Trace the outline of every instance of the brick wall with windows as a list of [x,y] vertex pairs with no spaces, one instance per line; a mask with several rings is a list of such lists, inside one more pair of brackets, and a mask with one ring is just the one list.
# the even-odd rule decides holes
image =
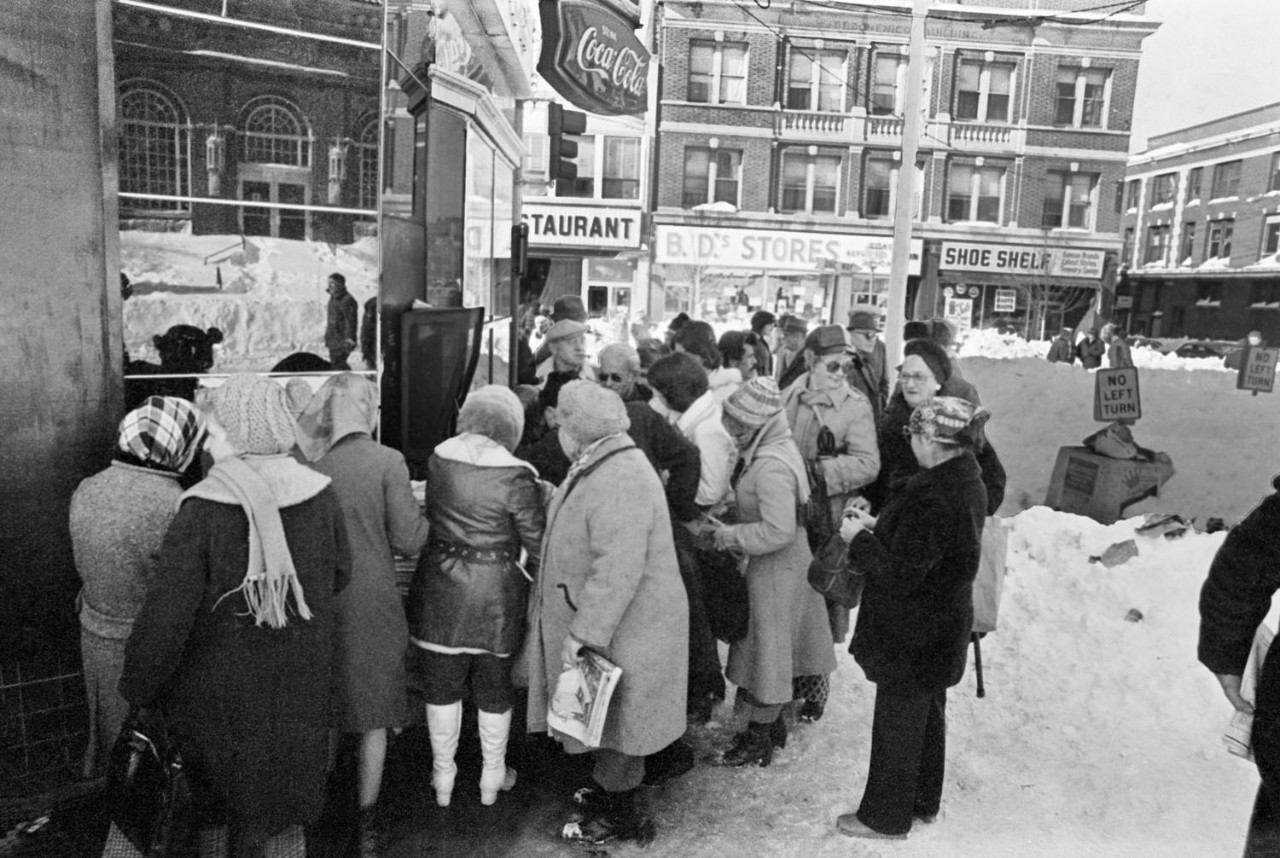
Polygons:
[[[771,106],[776,99],[774,82],[777,59],[777,39],[772,33],[719,27],[710,21],[707,28],[670,27],[665,30],[662,49],[663,85],[661,96],[665,101],[689,102],[691,45],[745,45],[747,53],[745,95],[745,105]],[[723,42],[715,38],[716,33],[723,33]]]
[[[1115,211],[1116,185],[1124,181],[1124,164],[1116,161],[1088,160],[1071,161],[1057,158],[1029,157],[1024,160],[1016,218],[1019,227],[1042,228],[1062,228],[1057,225],[1045,226],[1046,201],[1051,200],[1061,189],[1065,175],[1088,176],[1093,177],[1093,211],[1087,228],[1095,232],[1109,234],[1118,234],[1120,217]],[[1076,171],[1071,171],[1072,164],[1076,164]]]
[[[708,136],[666,132],[663,136],[660,154],[660,164],[658,174],[658,208],[690,208],[695,204],[690,197],[686,206],[686,195],[694,192],[697,182],[692,183],[693,187],[686,188],[686,165],[696,172],[700,167],[688,150],[710,150]],[[741,153],[741,184],[738,190],[738,202],[734,203],[742,211],[767,211],[768,207],[772,149],[771,142],[767,139],[718,135],[715,149]],[[714,189],[709,189],[709,197],[702,202],[713,202],[715,193]]]

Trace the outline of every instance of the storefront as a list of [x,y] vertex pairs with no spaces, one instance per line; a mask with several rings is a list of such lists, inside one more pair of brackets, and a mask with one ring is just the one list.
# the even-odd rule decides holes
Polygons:
[[940,295],[934,315],[943,315],[961,330],[972,328],[996,328],[1032,339],[1045,338],[1063,325],[1076,325],[1084,315],[1102,283],[1106,267],[1106,250],[1065,246],[942,241],[937,246]]
[[[723,320],[745,318],[757,309],[796,314],[810,321],[844,322],[850,309],[885,309],[893,238],[883,235],[799,231],[687,223],[655,225],[654,284],[661,292],[663,314],[668,318],[682,311],[706,319]],[[913,238],[908,278],[918,280],[921,270],[922,240]]]

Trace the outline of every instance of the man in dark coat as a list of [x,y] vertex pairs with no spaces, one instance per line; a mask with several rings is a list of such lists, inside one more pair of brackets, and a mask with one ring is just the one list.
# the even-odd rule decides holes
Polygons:
[[1051,363],[1063,362],[1073,366],[1075,359],[1075,352],[1071,340],[1073,329],[1064,326],[1052,343],[1046,359]]
[[1129,345],[1122,330],[1115,323],[1108,323],[1102,330],[1101,338],[1107,345],[1107,356],[1108,368],[1114,369],[1128,367],[1132,367],[1133,363]]
[[[1231,705],[1238,711],[1253,714],[1252,749],[1261,780],[1248,829],[1244,856],[1280,856],[1280,659],[1273,655],[1264,661],[1252,705],[1241,696],[1242,678],[1257,628],[1270,610],[1272,596],[1280,587],[1280,541],[1274,537],[1280,529],[1280,493],[1274,493],[1264,499],[1244,520],[1232,528],[1214,557],[1200,595],[1199,609],[1201,620],[1197,658],[1214,673]],[[1280,491],[1280,478],[1275,479],[1272,487]]]
[[879,339],[879,313],[858,310],[851,312],[848,328],[854,349],[853,359],[846,374],[846,379],[851,387],[863,393],[871,404],[877,423],[888,401],[889,389],[885,344]]
[[1097,369],[1101,364],[1102,358],[1106,350],[1106,344],[1099,339],[1097,330],[1090,328],[1076,346],[1076,353],[1084,369]]
[[330,298],[327,309],[327,322],[324,343],[329,352],[332,365],[334,370],[351,370],[347,359],[356,346],[358,333],[357,323],[358,317],[358,306],[356,301],[347,291],[344,276],[338,272],[330,275],[327,288]]

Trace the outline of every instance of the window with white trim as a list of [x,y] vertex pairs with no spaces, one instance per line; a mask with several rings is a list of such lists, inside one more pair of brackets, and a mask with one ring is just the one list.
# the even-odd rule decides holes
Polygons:
[[1268,176],[1268,191],[1275,191],[1280,190],[1280,151],[1272,154]]
[[1059,66],[1056,78],[1056,100],[1054,124],[1075,127],[1106,127],[1109,104],[1111,73],[1109,69],[1101,69],[1067,66]]
[[[899,160],[889,153],[875,153],[867,158],[864,171],[862,216],[869,219],[885,219],[894,217],[899,179]],[[922,208],[923,166],[917,166],[915,173],[915,183],[913,196],[914,216],[918,219],[922,218]]]
[[805,150],[792,148],[782,152],[780,210],[787,213],[836,214],[841,158],[837,155],[811,154]]
[[690,207],[706,203],[726,202],[738,207],[742,165],[742,150],[701,147],[687,147],[685,151],[682,202],[682,207]]
[[846,51],[793,46],[791,50],[787,88],[787,110],[812,110],[826,112],[845,112],[845,88],[847,55]]
[[624,199],[635,200],[639,199],[640,170],[640,138],[607,136],[604,139],[604,148],[602,186],[602,197],[608,199]]
[[310,127],[297,108],[282,99],[271,96],[261,96],[250,101],[242,110],[242,160],[246,162],[303,167],[311,166],[313,138]]
[[1188,202],[1199,199],[1202,191],[1203,171],[1203,167],[1196,167],[1189,170],[1186,185],[1186,198]]
[[525,145],[525,154],[522,161],[522,171],[526,179],[532,179],[545,180],[549,165],[549,135],[541,133],[527,133],[522,137]]
[[579,135],[577,139],[578,145],[578,152],[574,160],[577,167],[577,176],[573,179],[560,179],[555,182],[555,197],[595,198],[597,169],[596,160],[596,137],[592,135]]
[[365,118],[359,127],[354,145],[357,157],[356,162],[358,173],[358,207],[368,209],[376,209],[378,204],[379,158],[379,119],[375,113]]
[[1234,225],[1234,221],[1230,219],[1209,222],[1207,231],[1205,260],[1223,258],[1221,259],[1230,259]]
[[[119,182],[121,192],[173,196],[190,196],[191,127],[183,112],[174,100],[158,90],[145,86],[137,86],[126,90],[120,97]],[[187,212],[190,206],[184,202],[164,200],[130,200],[123,202],[126,207],[154,211]]]
[[1126,196],[1125,205],[1126,209],[1133,210],[1137,209],[1141,193],[1141,180],[1137,179],[1131,179],[1126,182]]
[[[906,85],[908,66],[908,57],[890,46],[883,51],[877,50],[872,67],[869,91],[867,95],[869,115],[892,115],[901,116],[905,113]],[[925,67],[921,103],[922,114],[929,115],[934,56],[928,53],[925,58]]]
[[1008,122],[1016,67],[1011,63],[967,59],[960,61],[957,72],[955,118],[965,120],[976,120],[994,122]]
[[1006,172],[1003,167],[990,167],[977,164],[953,164],[949,172],[946,210],[948,222],[974,221],[1000,223]]
[[1167,265],[1171,234],[1171,225],[1165,224],[1163,225],[1154,225],[1148,228],[1147,240],[1143,258],[1143,264]]
[[1265,217],[1262,245],[1262,256],[1273,255],[1280,251],[1280,214]]
[[1150,207],[1165,204],[1170,205],[1175,201],[1177,182],[1177,175],[1171,172],[1156,176],[1152,181],[1152,188],[1150,196]]
[[748,61],[748,47],[746,43],[719,42],[711,40],[692,40],[690,46],[687,100],[692,102],[718,104],[746,104],[746,81]]
[[1042,229],[1067,228],[1092,229],[1098,178],[1097,174],[1066,171],[1050,171],[1042,215]]
[[1242,160],[1214,164],[1211,183],[1211,198],[1216,199],[1237,196],[1241,177]]
[[1180,250],[1178,260],[1178,265],[1190,265],[1193,259],[1196,236],[1196,223],[1192,221],[1187,221],[1183,225]]

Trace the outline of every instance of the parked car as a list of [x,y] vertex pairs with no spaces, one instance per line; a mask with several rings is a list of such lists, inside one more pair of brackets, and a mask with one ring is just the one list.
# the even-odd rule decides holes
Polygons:
[[1204,340],[1193,340],[1182,343],[1174,351],[1175,356],[1186,358],[1220,358],[1238,347],[1238,343],[1226,341]]
[[1159,340],[1143,336],[1135,336],[1130,339],[1130,345],[1136,347],[1142,347],[1156,350],[1163,353],[1165,350],[1164,344]]

